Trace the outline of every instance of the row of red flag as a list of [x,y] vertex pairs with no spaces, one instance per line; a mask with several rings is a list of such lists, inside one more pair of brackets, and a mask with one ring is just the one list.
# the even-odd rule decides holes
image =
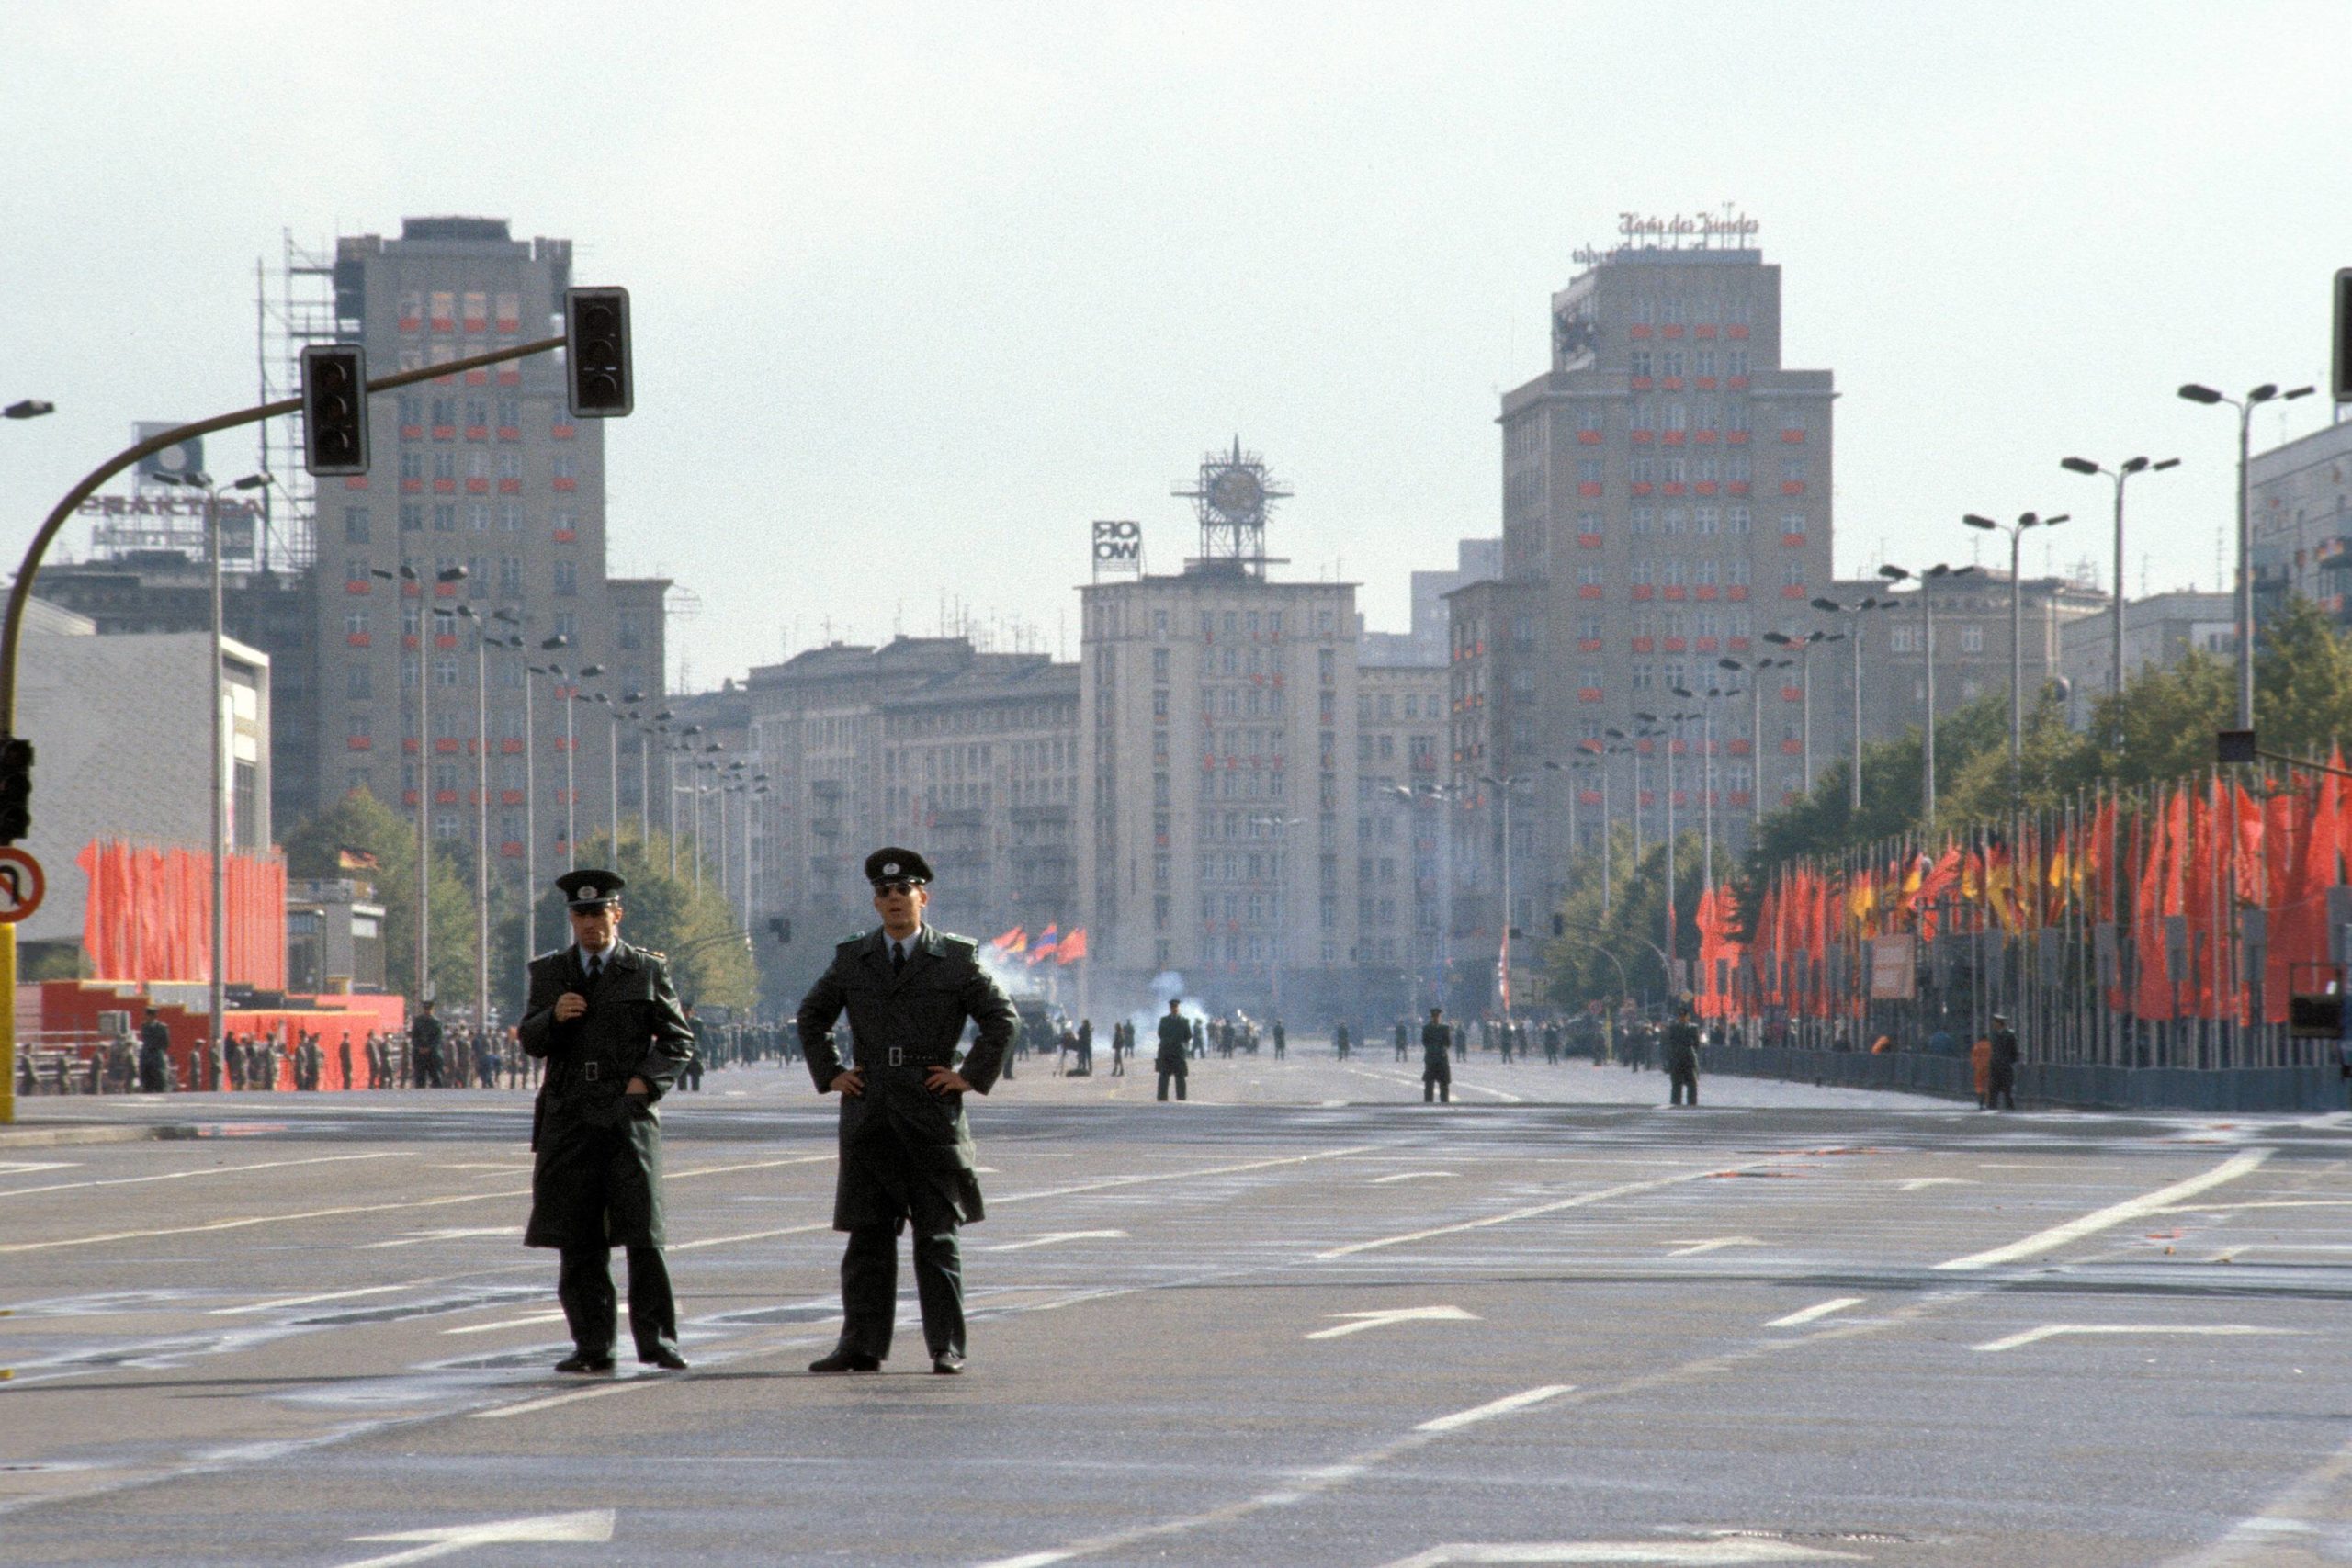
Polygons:
[[[207,981],[210,978],[211,864],[208,852],[94,840],[74,860],[89,884],[83,914],[83,941],[93,978],[132,981]],[[287,983],[286,920],[287,874],[283,859],[232,854],[225,862],[225,979],[264,990],[283,990]]]
[[1020,957],[1032,966],[1049,959],[1064,966],[1088,956],[1088,933],[1086,928],[1076,928],[1063,935],[1057,923],[1048,925],[1034,941],[1023,926],[1017,926],[991,940],[990,950],[1005,960]]
[[1747,973],[1763,1005],[1821,1014],[1843,1009],[1864,982],[1861,964],[1846,970],[1842,997],[1830,995],[1826,954],[1882,935],[1997,931],[2014,938],[2052,931],[2074,940],[2084,979],[2104,985],[2109,1005],[2143,1019],[2248,1017],[2247,948],[2260,944],[2260,1018],[2285,1022],[2291,992],[2320,989],[2330,969],[2328,889],[2344,886],[2352,849],[2352,784],[2334,772],[2299,770],[2290,781],[2254,786],[2222,778],[2152,787],[2035,815],[2012,841],[1992,831],[1850,856],[1842,863],[1786,865],[1771,878],[1744,941],[1728,889],[1709,895],[1700,908],[1703,996],[1728,1001],[1726,974]]

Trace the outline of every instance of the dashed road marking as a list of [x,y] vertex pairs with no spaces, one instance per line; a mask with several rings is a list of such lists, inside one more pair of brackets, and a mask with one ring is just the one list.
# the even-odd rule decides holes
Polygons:
[[1839,1296],[1794,1312],[1768,1323],[1765,1327],[1782,1328],[1802,1326],[1861,1303],[1866,1298]]
[[355,1249],[365,1250],[401,1247],[430,1243],[488,1236],[508,1236],[523,1235],[523,1226],[444,1228],[413,1233],[392,1239],[358,1245]]
[[349,1538],[359,1542],[424,1542],[418,1548],[344,1564],[342,1568],[395,1568],[488,1545],[540,1542],[605,1542],[611,1540],[616,1521],[615,1510],[604,1509]]
[[1637,1564],[1646,1568],[1734,1568],[1737,1565],[1868,1561],[1858,1554],[1762,1539],[1720,1539],[1698,1541],[1630,1540],[1535,1543],[1447,1543],[1385,1566],[1389,1568],[1445,1568],[1457,1564]]
[[1308,1333],[1304,1337],[1310,1340],[1333,1339],[1373,1329],[1410,1322],[1437,1321],[1480,1321],[1476,1314],[1452,1305],[1393,1309],[1328,1314],[1333,1317],[1350,1320],[1334,1326]]
[[[379,1151],[260,1162],[238,1166],[208,1167],[131,1177],[95,1179],[0,1190],[0,1199],[73,1190],[183,1180],[220,1176],[234,1176],[263,1170],[326,1164],[414,1156],[413,1151]],[[28,1171],[48,1168],[34,1165]]]
[[1934,1265],[1939,1270],[1974,1270],[2037,1256],[2146,1215],[2253,1172],[2266,1162],[2272,1151],[2266,1148],[2240,1153],[2204,1173],[2107,1207],[2010,1244]]
[[464,1325],[443,1330],[444,1335],[463,1336],[500,1331],[525,1326],[536,1326],[565,1321],[565,1314],[560,1311],[537,1314],[486,1324]]
[[1755,1238],[1744,1236],[1735,1236],[1705,1239],[1676,1244],[1675,1249],[1666,1255],[1674,1258],[1700,1256],[1735,1247],[1757,1247],[1764,1244]]
[[1418,1424],[1414,1431],[1446,1434],[1544,1403],[1572,1391],[1574,1385],[1542,1385],[1474,1407]]
[[2073,1336],[2192,1336],[2224,1337],[2300,1335],[2301,1330],[2240,1325],[2046,1325],[1972,1347],[1976,1352],[1999,1353],[2052,1338]]
[[1419,1179],[1456,1177],[1458,1173],[1445,1170],[1399,1172],[1373,1179],[1367,1185],[1385,1185],[1414,1179]]
[[1125,1239],[1130,1233],[1118,1229],[1098,1229],[1051,1233],[1014,1242],[997,1245],[979,1249],[990,1253],[1014,1252],[1076,1240],[1090,1239]]
[[1315,1260],[1329,1260],[1390,1247],[1489,1227],[1645,1192],[1755,1167],[1769,1162],[1759,1161],[1738,1167],[1685,1170],[1675,1175],[1617,1185],[1542,1204],[1422,1230],[1353,1243],[1312,1254]]

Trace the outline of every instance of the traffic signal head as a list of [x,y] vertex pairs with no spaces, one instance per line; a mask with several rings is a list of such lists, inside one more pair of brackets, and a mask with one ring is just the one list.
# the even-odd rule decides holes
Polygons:
[[338,344],[308,345],[302,353],[302,408],[306,469],[314,476],[361,475],[368,471],[369,458],[365,351],[359,344]]
[[31,741],[19,738],[0,738],[0,843],[12,844],[28,835],[31,823],[29,806],[35,752]]
[[571,413],[577,418],[623,417],[633,411],[633,373],[629,357],[629,312],[628,290],[618,288],[591,288],[567,290],[567,361]]

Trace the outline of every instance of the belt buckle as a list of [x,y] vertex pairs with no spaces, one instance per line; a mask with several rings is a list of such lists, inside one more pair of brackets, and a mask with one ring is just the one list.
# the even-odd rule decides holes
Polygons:
[[600,1070],[601,1063],[591,1061],[583,1065],[582,1071],[583,1081],[594,1083],[600,1080],[601,1074]]
[[903,1066],[905,1054],[903,1048],[896,1046],[888,1048],[887,1060],[888,1066],[895,1067]]

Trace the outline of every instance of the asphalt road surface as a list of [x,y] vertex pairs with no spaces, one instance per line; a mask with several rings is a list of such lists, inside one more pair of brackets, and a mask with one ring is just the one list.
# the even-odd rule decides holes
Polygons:
[[665,1105],[673,1270],[692,1372],[564,1379],[552,1255],[523,1250],[528,1098],[477,1091],[28,1101],[28,1126],[175,1122],[203,1137],[109,1144],[0,1143],[0,1563],[545,1564],[1324,1565],[1391,1568],[1453,1563],[2227,1565],[2352,1562],[2352,1116],[2211,1119],[1987,1113],[1928,1100],[1711,1077],[1699,1111],[1666,1111],[1657,1074],[1481,1060],[1457,1069],[1457,1103],[1430,1108],[1385,1047],[1343,1065],[1317,1048],[1195,1066],[1192,1102],[1153,1104],[1149,1077],[1057,1078],[1035,1062],[975,1109],[991,1217],[965,1234],[974,1359],[965,1378],[930,1376],[905,1270],[899,1353],[881,1376],[812,1378],[802,1369],[834,1338],[839,1239],[828,1229],[832,1115],[796,1068],[733,1068]]

